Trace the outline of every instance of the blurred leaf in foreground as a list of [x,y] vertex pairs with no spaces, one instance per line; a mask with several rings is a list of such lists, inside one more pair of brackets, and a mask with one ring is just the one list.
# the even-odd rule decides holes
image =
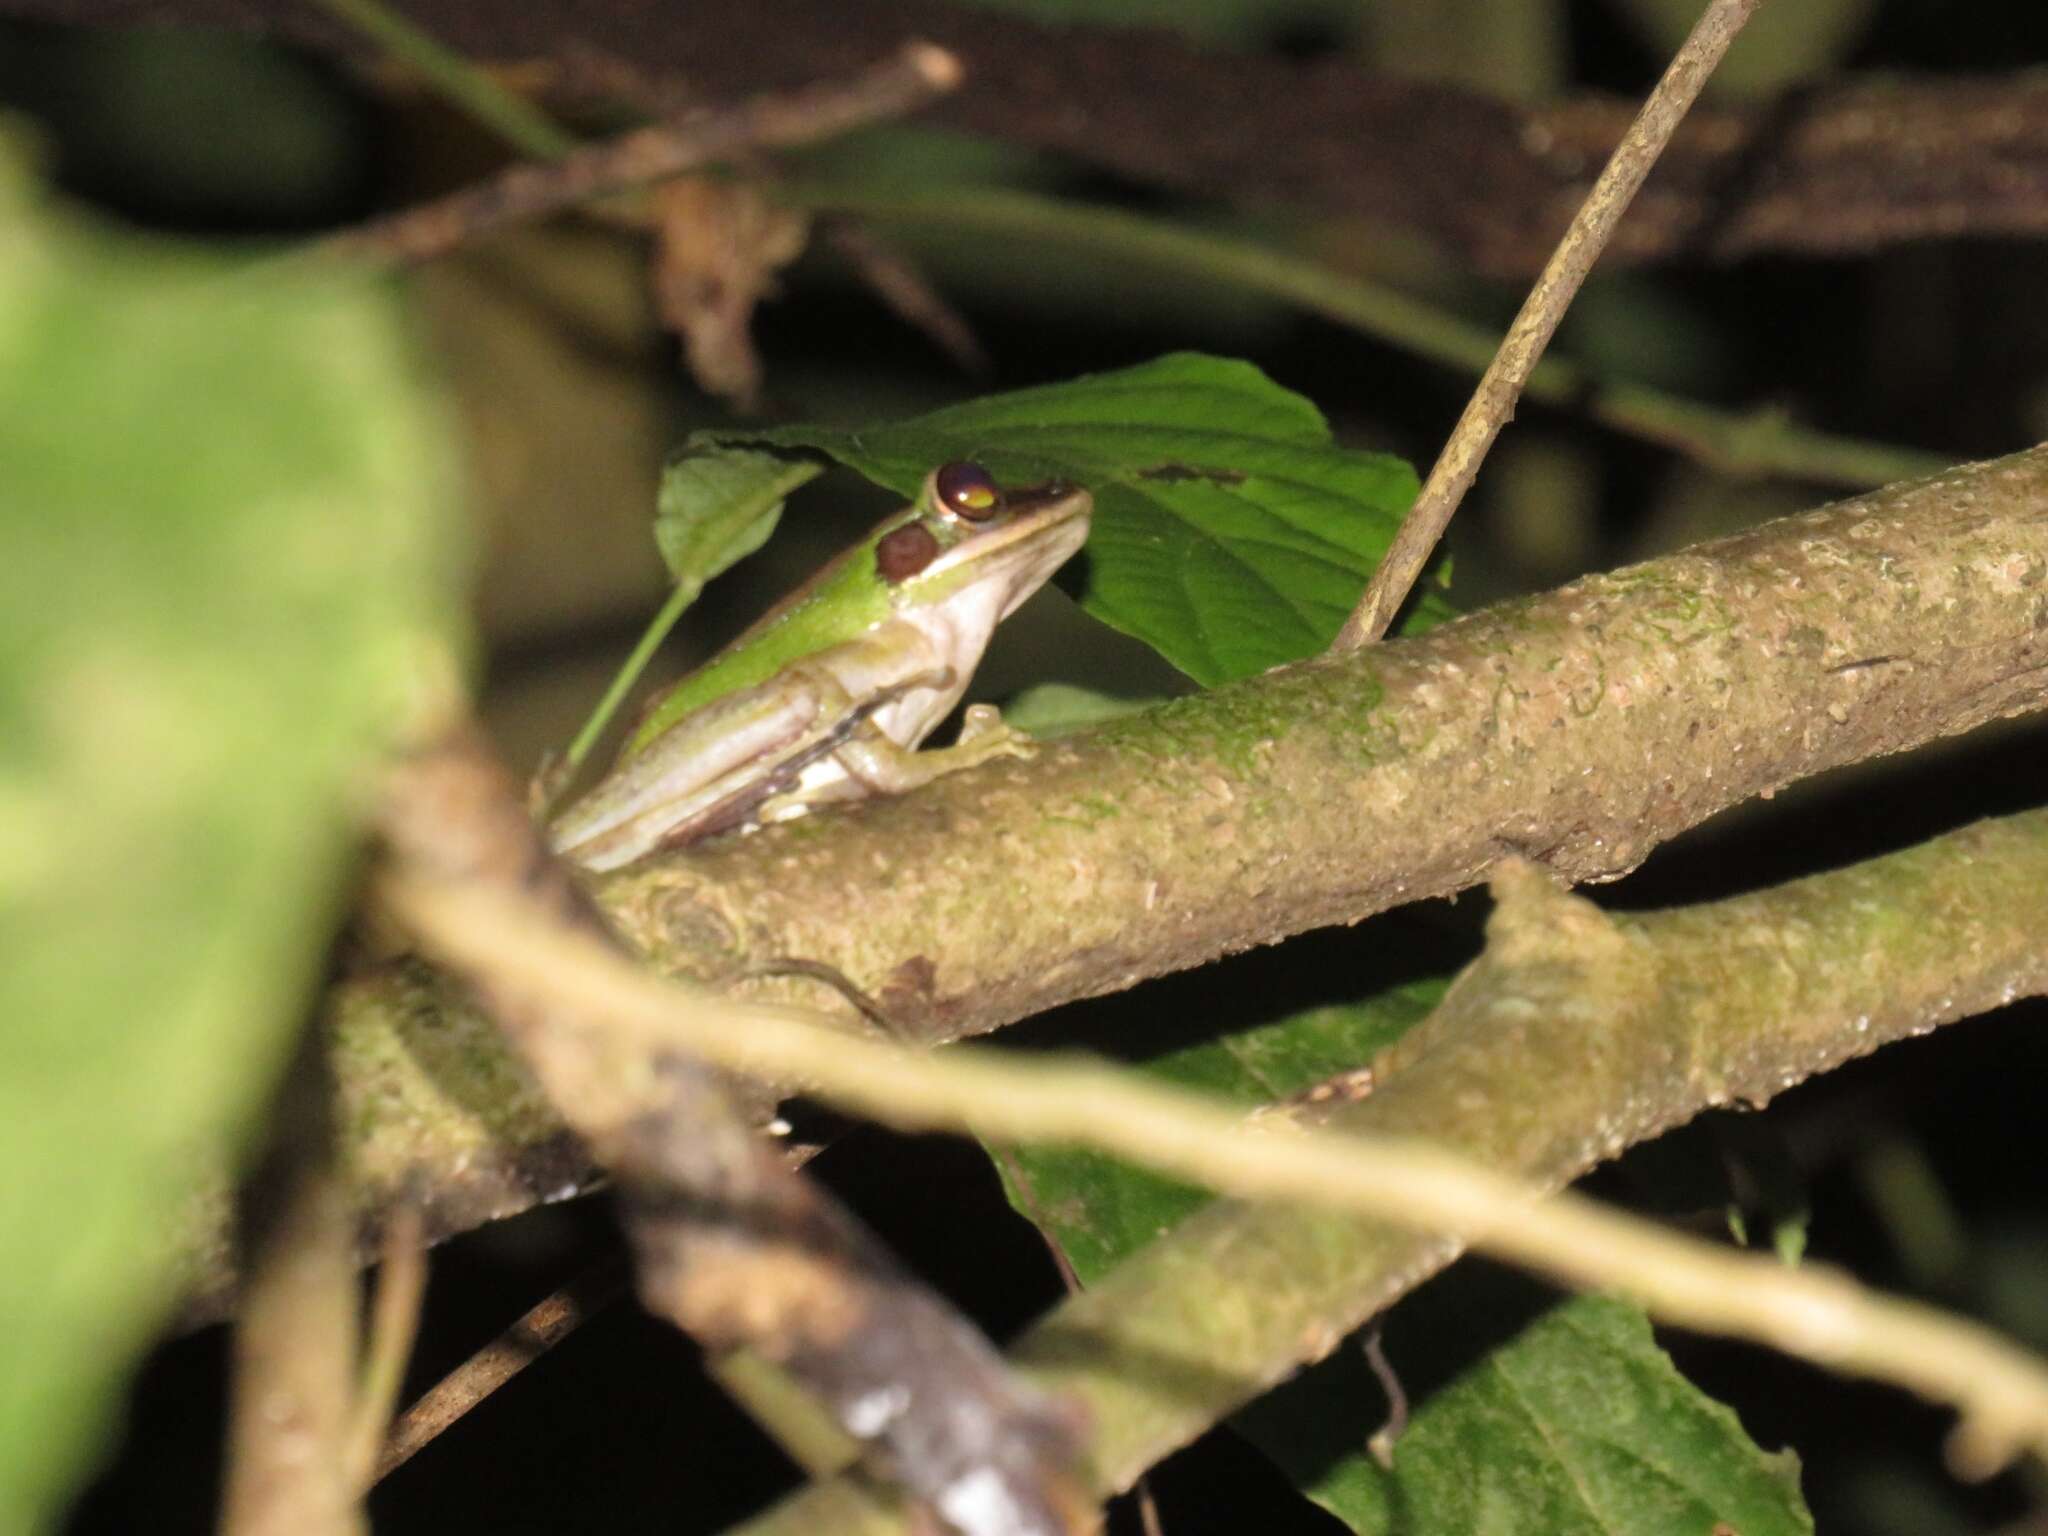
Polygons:
[[449,678],[456,510],[441,424],[415,384],[387,291],[359,280],[249,273],[190,250],[90,228],[45,206],[0,143],[0,606],[0,925],[10,948],[0,979],[0,1214],[0,1531],[44,1528],[94,1453],[131,1358],[180,1297],[170,1240],[202,1177],[240,1149],[307,1004],[354,862],[352,795],[431,677]]

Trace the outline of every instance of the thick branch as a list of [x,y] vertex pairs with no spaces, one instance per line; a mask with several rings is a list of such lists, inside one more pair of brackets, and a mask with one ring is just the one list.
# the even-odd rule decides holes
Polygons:
[[[1974,1325],[1861,1291],[1850,1282],[1672,1234],[1569,1197],[1534,1206],[1528,1184],[1419,1142],[1291,1130],[1179,1088],[1147,1083],[1096,1063],[984,1052],[921,1054],[821,1026],[803,1011],[745,1005],[650,975],[605,946],[547,924],[496,893],[415,889],[408,910],[442,951],[574,1010],[652,1051],[682,1050],[737,1072],[802,1083],[810,1093],[900,1129],[958,1131],[1001,1142],[1058,1141],[1102,1149],[1245,1200],[1308,1205],[1458,1239],[1571,1284],[1635,1293],[1666,1321],[1739,1334],[1907,1387],[1963,1410],[1958,1459],[1985,1476],[2024,1447],[2048,1457],[2048,1363]],[[1373,1074],[1439,1084],[1429,1106],[1461,1135],[1497,1141],[1505,1155],[1556,1150],[1581,1159],[1611,1151],[1617,1137],[1724,1097],[1731,1075],[1757,1080],[1757,1059],[1807,1070],[1989,1002],[2048,988],[2048,955],[2033,941],[2048,877],[2048,812],[2035,811],[1797,891],[1634,924],[1611,919],[1518,860],[1496,875],[1489,952],[1416,1035],[1420,1046],[1383,1054]],[[1285,1312],[1270,1339],[1321,1335],[1328,1317],[1298,1310],[1286,1285],[1209,1320],[1235,1335],[1248,1317]],[[1617,1076],[1636,1095],[1581,1127],[1558,1107],[1594,1108]],[[1929,943],[1928,918],[1946,945],[1968,948],[1965,966]],[[1782,1016],[1794,975],[1803,1010],[1795,1027]],[[1579,1067],[1594,1053],[1600,1091],[1588,1097]],[[1915,922],[1914,943],[1895,948],[1888,927]],[[1495,1066],[1475,1075],[1460,1055],[1472,1050]],[[1148,1360],[1126,1356],[1127,1372],[1148,1381]],[[1202,1306],[1207,1298],[1182,1293],[1169,1304]],[[1175,1270],[1206,1293],[1199,1269]]]
[[783,954],[829,963],[879,999],[896,1024],[932,1040],[956,1037],[1264,942],[1474,884],[1504,852],[1526,853],[1572,881],[1618,878],[1662,842],[1727,806],[1833,767],[1897,751],[2048,703],[2048,448],[1867,496],[1471,616],[1423,637],[1295,665],[1056,743],[1035,760],[956,775],[923,792],[650,861],[601,883],[598,897],[658,964],[715,978]]
[[[892,43],[921,36],[959,54],[969,83],[931,119],[969,132],[1060,152],[1146,183],[1258,202],[1283,201],[1407,226],[1499,274],[1534,275],[1625,128],[1631,107],[1604,98],[1533,110],[1451,87],[1370,75],[1343,59],[1301,63],[1197,49],[1168,34],[1050,26],[941,0],[749,0],[739,3],[655,7],[623,0],[555,7],[475,0],[407,0],[406,14],[443,41],[480,62],[550,60],[564,70],[641,80],[645,99],[702,97],[716,102],[852,73]],[[2048,76],[1852,83],[1763,108],[1704,110],[1686,123],[1610,250],[1610,263],[1784,251],[1842,254],[1914,239],[2048,232]],[[0,0],[0,14],[88,24],[167,22],[256,30],[361,59],[369,45],[313,8],[264,6],[252,0]]]

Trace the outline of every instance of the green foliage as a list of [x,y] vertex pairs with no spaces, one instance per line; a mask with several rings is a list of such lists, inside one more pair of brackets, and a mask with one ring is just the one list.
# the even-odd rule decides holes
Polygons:
[[419,394],[386,293],[361,282],[255,274],[179,249],[76,226],[47,212],[0,163],[0,462],[8,557],[0,563],[0,822],[7,853],[0,908],[10,948],[0,987],[0,1160],[10,1172],[0,1203],[0,1530],[40,1529],[90,1454],[134,1352],[181,1297],[172,1244],[200,1186],[241,1146],[293,1033],[302,1026],[353,863],[352,800],[377,749],[414,705],[422,661],[446,663],[454,564],[447,531],[455,505],[439,424]]
[[[1431,980],[1400,987],[1361,1003],[1310,1009],[1157,1057],[1143,1064],[1146,1075],[1252,1108],[1290,1096],[1371,1060],[1429,1012],[1442,995],[1443,983]],[[1058,1242],[1085,1285],[1207,1202],[1207,1193],[1088,1149],[1041,1146],[1016,1149],[1011,1156],[1031,1186],[1027,1192],[1011,1188],[1013,1203]]]
[[657,548],[677,585],[694,591],[766,543],[778,524],[787,494],[819,473],[822,466],[783,456],[741,450],[710,454],[686,454],[669,463],[662,477],[654,532]]
[[[1181,352],[1131,368],[974,400],[908,420],[853,429],[795,426],[756,432],[698,434],[696,451],[720,455],[764,445],[821,451],[908,497],[937,463],[964,457],[983,462],[1003,483],[1020,485],[1057,477],[1085,485],[1096,497],[1096,515],[1080,578],[1084,609],[1149,645],[1196,681],[1211,686],[1315,653],[1335,634],[1385,550],[1418,486],[1408,465],[1389,456],[1340,448],[1316,408],[1245,363]],[[1432,594],[1417,604],[1425,619],[1443,617],[1448,610]]]
[[1160,702],[1156,699],[1128,699],[1065,683],[1046,683],[1022,690],[1003,705],[1003,717],[1008,724],[1033,736],[1051,738],[1135,713]]
[[[1365,1445],[1386,1408],[1358,1350],[1350,1347],[1252,1405],[1232,1422],[1309,1496],[1365,1536],[1404,1536],[1493,1531],[1599,1536],[1711,1530],[1718,1519],[1749,1536],[1812,1530],[1799,1493],[1795,1458],[1768,1456],[1747,1439],[1731,1411],[1692,1388],[1655,1344],[1646,1318],[1633,1306],[1579,1297],[1483,1356],[1447,1388],[1430,1394],[1397,1446],[1391,1473],[1368,1456]],[[1358,1004],[1311,1009],[1156,1058],[1142,1068],[1149,1075],[1250,1106],[1285,1098],[1371,1060],[1435,1007],[1445,983],[1413,983]],[[1085,1286],[1207,1202],[1207,1193],[1083,1148],[1015,1148],[1004,1170],[1013,1203],[1058,1242]]]
[[1637,1308],[1586,1295],[1560,1304],[1428,1397],[1394,1447],[1392,1471],[1381,1468],[1361,1447],[1385,1401],[1356,1349],[1348,1348],[1238,1416],[1236,1426],[1271,1456],[1309,1496],[1364,1536],[1457,1536],[1541,1532],[1549,1536],[1706,1536],[1729,1529],[1745,1536],[1794,1536],[1814,1530],[1800,1494],[1797,1457],[1763,1452],[1744,1434],[1732,1411],[1699,1393],[1672,1365]]

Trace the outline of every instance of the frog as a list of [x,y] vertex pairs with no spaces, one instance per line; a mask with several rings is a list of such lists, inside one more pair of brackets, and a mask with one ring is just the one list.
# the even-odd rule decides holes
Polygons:
[[633,727],[612,769],[548,828],[555,853],[588,870],[604,873],[718,833],[793,819],[830,802],[906,792],[951,773],[1002,757],[1028,758],[1036,745],[987,705],[971,706],[954,745],[920,751],[923,741],[958,705],[995,630],[1084,545],[1094,503],[1088,490],[1059,479],[1007,489],[981,464],[965,459],[944,463],[927,474],[914,500],[877,525],[715,655],[656,698]]

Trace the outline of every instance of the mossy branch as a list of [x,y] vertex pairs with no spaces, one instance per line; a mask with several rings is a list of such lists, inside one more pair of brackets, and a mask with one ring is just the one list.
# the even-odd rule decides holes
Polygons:
[[[2048,703],[2048,449],[1870,494],[1473,615],[1421,637],[1291,666],[1049,744],[1036,760],[962,772],[923,791],[650,860],[596,885],[596,896],[657,966],[718,982],[781,955],[828,963],[878,1000],[892,1021],[931,1042],[956,1038],[1258,944],[1472,886],[1505,854],[1524,853],[1572,882],[1620,877],[1666,840],[1725,808],[1831,768],[1910,748]],[[830,1005],[824,987],[786,994]]]
[[[598,884],[595,894],[657,967],[719,983],[791,954],[832,965],[926,1041],[953,1039],[1305,930],[1470,886],[1505,854],[1526,853],[1570,881],[1618,877],[1660,843],[1724,808],[1827,769],[1915,746],[2048,703],[2048,449],[1872,494],[1468,617],[1428,636],[1291,667],[1049,746],[1036,761],[965,772],[922,791],[661,858]],[[458,990],[416,966],[345,984],[332,1008],[349,1137],[365,1209],[410,1190],[426,1199],[436,1236],[524,1207],[574,1181],[578,1155]],[[756,991],[846,1008],[826,987],[788,980]]]

